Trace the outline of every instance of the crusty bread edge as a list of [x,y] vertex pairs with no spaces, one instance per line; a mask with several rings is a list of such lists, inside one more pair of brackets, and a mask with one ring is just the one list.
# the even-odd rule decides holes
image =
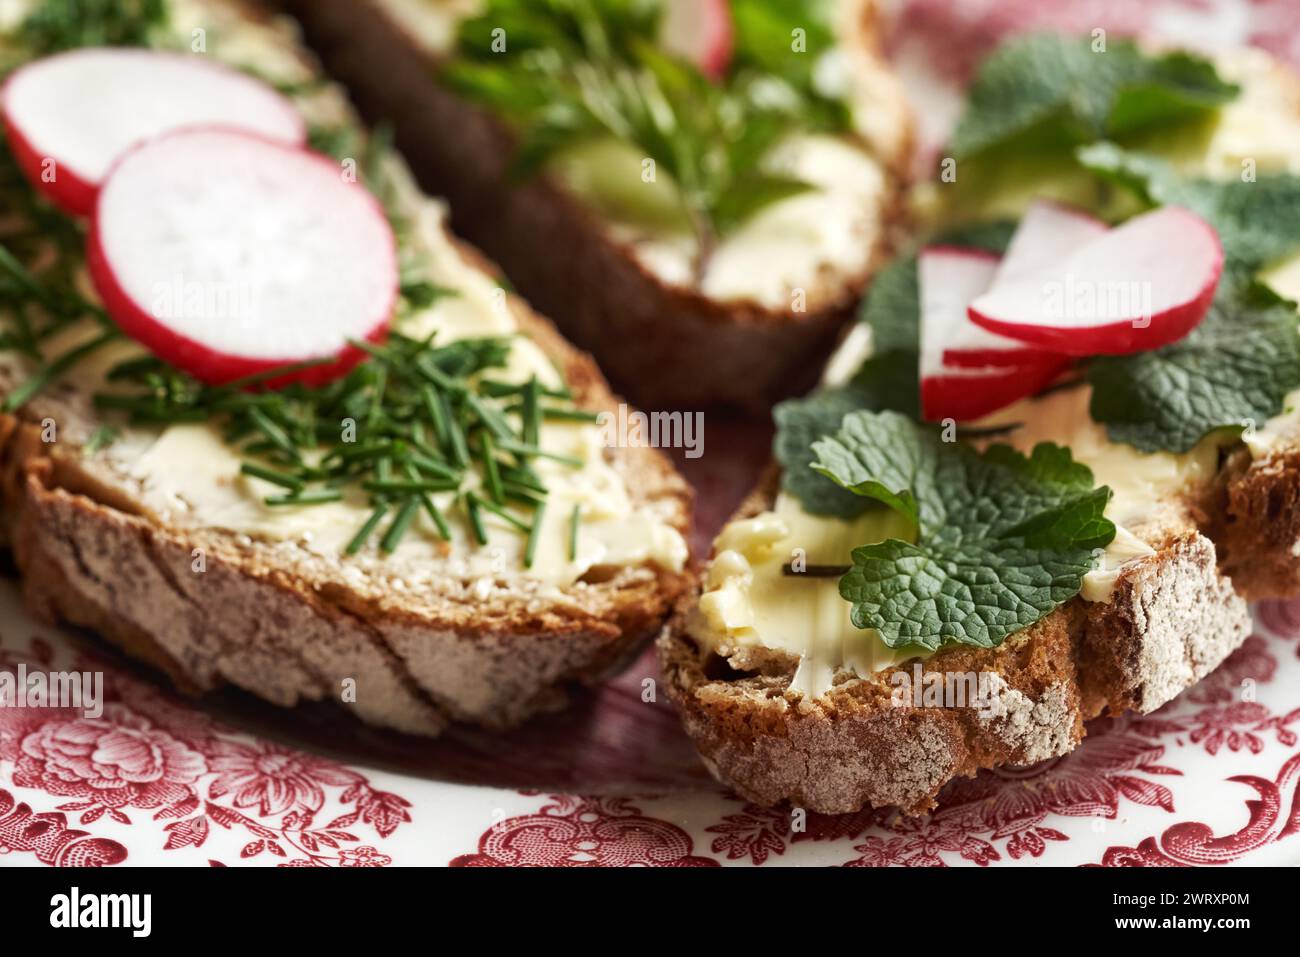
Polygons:
[[[910,126],[898,137],[891,154],[881,157],[887,176],[875,245],[861,275],[837,277],[837,289],[821,307],[802,312],[775,311],[750,303],[719,303],[688,289],[664,284],[610,237],[582,205],[543,176],[512,184],[509,177],[510,137],[495,118],[452,94],[433,79],[434,65],[381,8],[358,0],[279,0],[279,5],[300,18],[308,39],[333,74],[343,81],[369,120],[394,120],[397,143],[426,188],[449,198],[455,230],[490,254],[538,309],[552,318],[571,341],[593,353],[611,382],[645,408],[695,406],[720,402],[761,409],[777,398],[805,391],[832,346],[838,330],[849,320],[869,277],[888,257],[906,217],[905,189],[911,140]],[[863,26],[856,39],[884,72],[883,54],[874,48],[876,4],[862,3]]]
[[[744,662],[758,673],[711,677],[717,666],[691,635],[691,612],[699,593],[688,595],[658,643],[669,693],[710,772],[746,798],[766,806],[782,802],[824,813],[848,813],[866,806],[897,806],[910,815],[930,811],[945,783],[993,766],[1031,764],[1072,751],[1084,735],[1084,722],[1098,714],[1153,710],[1210,672],[1247,637],[1251,625],[1245,604],[1217,569],[1214,545],[1191,526],[1169,529],[1154,555],[1124,567],[1109,603],[1087,603],[1078,597],[996,649],[948,648],[923,661],[923,672],[994,672],[995,700],[989,709],[894,706],[890,676],[911,663],[861,679],[841,670],[831,691],[811,703],[787,689],[797,661]],[[780,479],[775,466],[735,516],[747,517],[771,506]]]
[[[656,634],[693,579],[689,561],[680,573],[652,566],[621,569],[605,582],[571,587],[607,597],[595,611],[579,601],[476,622],[403,613],[398,606],[365,601],[343,584],[306,583],[278,568],[231,533],[160,526],[79,468],[79,451],[43,442],[39,425],[12,414],[0,417],[0,517],[20,574],[26,604],[41,618],[90,628],[124,651],[166,672],[183,691],[202,692],[230,683],[286,707],[307,699],[340,701],[365,721],[413,733],[438,734],[453,720],[502,729],[566,704],[570,687],[598,683]],[[674,527],[689,540],[692,493],[664,455],[654,448],[611,449],[636,503],[666,510]],[[508,300],[522,330],[558,364],[583,408],[614,410],[618,403],[594,363],[514,295]],[[495,274],[495,269],[477,250],[455,242],[466,262]],[[196,548],[203,556],[201,575],[195,573]]]

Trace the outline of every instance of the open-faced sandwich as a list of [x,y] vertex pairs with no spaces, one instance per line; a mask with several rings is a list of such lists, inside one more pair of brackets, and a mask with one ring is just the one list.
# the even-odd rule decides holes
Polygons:
[[443,205],[421,196],[384,138],[359,128],[343,96],[300,52],[292,25],[234,0],[7,4],[0,30],[5,141],[0,153],[0,379],[4,530],[31,606],[46,617],[88,627],[197,692],[228,682],[278,704],[337,700],[368,722],[433,735],[455,720],[502,728],[564,701],[567,686],[598,680],[659,629],[688,580],[689,491],[661,455],[650,448],[607,448],[596,416],[617,406],[595,366],[510,293],[483,259],[448,233]]
[[812,395],[777,406],[776,464],[717,540],[700,593],[660,644],[670,689],[712,773],[750,799],[836,813],[885,804],[924,813],[947,781],[993,766],[1030,764],[1073,750],[1094,715],[1153,711],[1213,670],[1249,633],[1246,597],[1295,594],[1300,573],[1296,462],[1300,445],[1300,314],[1286,296],[1300,295],[1300,88],[1288,72],[1255,50],[1210,61],[1180,52],[1145,51],[1127,42],[1036,36],[1010,42],[984,63],[925,205],[931,228],[924,246],[879,274],[855,326]]
[[909,125],[900,88],[880,56],[875,4],[869,0],[676,0],[563,2],[556,0],[282,0],[300,19],[327,66],[346,82],[366,114],[394,120],[398,143],[425,184],[447,194],[456,228],[498,260],[519,289],[579,345],[592,351],[614,383],[643,404],[761,403],[805,390],[883,256],[902,208],[901,172],[909,157]]

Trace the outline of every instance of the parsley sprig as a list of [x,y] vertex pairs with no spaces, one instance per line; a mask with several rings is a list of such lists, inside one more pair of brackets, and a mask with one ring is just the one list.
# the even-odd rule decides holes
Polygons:
[[[846,130],[850,122],[845,104],[817,93],[812,81],[812,63],[833,41],[813,2],[742,0],[731,5],[737,28],[737,51],[726,77],[712,83],[692,65],[667,55],[653,43],[662,11],[658,3],[615,0],[489,0],[481,14],[462,24],[457,57],[443,69],[443,79],[463,95],[479,101],[505,118],[520,136],[514,171],[522,177],[536,173],[568,146],[609,137],[636,147],[675,183],[684,215],[698,239],[700,271],[714,242],[767,205],[810,188],[801,181],[764,170],[762,161],[771,148],[792,130]],[[792,51],[792,30],[805,30],[807,49]],[[493,46],[504,35],[505,52]]]

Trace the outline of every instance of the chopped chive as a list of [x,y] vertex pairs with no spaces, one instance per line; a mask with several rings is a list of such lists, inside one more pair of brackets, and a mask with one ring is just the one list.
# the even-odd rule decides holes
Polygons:
[[356,554],[365,544],[377,526],[387,513],[389,506],[385,503],[381,503],[375,507],[371,514],[345,549],[345,553],[349,555]]
[[579,469],[584,464],[582,460],[572,457],[546,451],[535,445],[530,445],[510,440],[502,439],[498,443],[502,449],[527,457],[538,457],[553,460]]
[[45,365],[12,391],[0,404],[0,410],[11,412],[21,407],[51,382],[59,377],[84,358],[118,337],[116,330],[109,330],[94,339],[63,354]]
[[458,479],[460,474],[457,470],[420,452],[412,452],[406,456],[407,460],[423,471],[430,472],[448,479]]
[[507,501],[513,501],[533,505],[539,504],[545,500],[545,496],[529,489],[508,484],[506,484],[504,490],[504,496]]
[[383,552],[390,553],[394,551],[409,528],[418,510],[420,503],[417,497],[411,496],[403,502],[397,514],[382,539],[380,547]]
[[488,541],[486,531],[483,525],[477,497],[468,492],[464,499],[468,516],[475,539],[479,545],[486,545]]
[[304,486],[303,481],[297,477],[263,467],[253,463],[242,463],[240,469],[242,474],[258,478],[291,490],[295,492],[300,491]]
[[450,436],[451,457],[454,463],[463,468],[469,464],[470,458],[466,437],[460,423],[455,419],[449,416],[447,420],[448,431]]
[[431,386],[425,385],[421,390],[421,396],[434,431],[435,437],[442,445],[448,445],[450,438],[447,423],[446,409],[439,396]]
[[581,503],[573,505],[570,522],[568,545],[568,555],[570,563],[577,561],[577,552],[579,525],[581,517]]
[[444,517],[441,512],[428,494],[421,494],[420,498],[426,512],[436,527],[443,540],[449,541],[451,536],[449,528]]
[[498,398],[519,394],[523,390],[524,386],[514,383],[509,383],[488,379],[480,379],[479,388],[488,396]]
[[510,513],[502,507],[491,502],[475,496],[475,500],[477,505],[499,516],[518,529],[526,533],[530,531],[530,527],[527,523]]
[[51,312],[61,312],[60,304],[45,286],[4,246],[0,244],[0,270],[9,275],[22,290]]
[[379,421],[382,410],[382,404],[388,381],[388,371],[382,364],[376,371],[376,380],[370,402],[370,406],[367,416],[367,425],[368,429],[374,429]]
[[543,418],[550,420],[585,422],[599,422],[600,413],[588,410],[576,409],[564,409],[552,407],[543,407],[541,413]]
[[524,564],[527,569],[532,567],[539,538],[546,507],[545,504],[539,504],[533,515],[533,522],[528,537],[524,558]]
[[220,388],[227,390],[240,390],[297,372],[331,363],[336,360],[332,357],[324,357],[284,365],[246,376],[227,383]]
[[479,399],[471,393],[466,393],[464,397],[466,405],[470,408],[484,425],[500,439],[512,439],[514,434],[499,412],[487,406]]
[[323,489],[312,491],[305,491],[295,494],[268,497],[263,499],[264,504],[272,506],[309,505],[322,504],[340,501],[343,497],[343,493],[336,489]]
[[540,433],[539,400],[540,387],[536,376],[531,376],[523,392],[522,414],[523,426],[523,441],[530,445],[538,445]]
[[159,371],[164,368],[160,360],[151,355],[124,360],[113,365],[106,374],[106,378],[111,381],[117,381],[134,377],[146,373]]
[[391,480],[370,480],[362,482],[362,488],[368,491],[382,493],[442,492],[456,490],[459,486],[459,482],[442,480],[438,481],[389,479]]
[[285,431],[278,425],[259,406],[252,406],[247,411],[248,416],[255,428],[278,448],[296,458],[298,451]]
[[503,489],[490,432],[484,432],[482,436],[483,446],[482,450],[486,484],[493,502],[500,504],[504,501]]

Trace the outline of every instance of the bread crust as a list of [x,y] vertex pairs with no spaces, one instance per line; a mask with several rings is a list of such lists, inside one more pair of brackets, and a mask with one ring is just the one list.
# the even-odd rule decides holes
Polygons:
[[1248,600],[1294,597],[1300,590],[1300,436],[1292,430],[1268,454],[1255,459],[1248,448],[1238,448],[1229,457],[1204,505],[1207,532],[1219,547],[1221,567]]
[[[1103,713],[1150,712],[1210,672],[1249,635],[1250,621],[1246,605],[1216,568],[1215,546],[1189,522],[1169,522],[1160,531],[1156,554],[1124,566],[1109,603],[1089,603],[1078,597],[994,650],[950,646],[922,662],[922,673],[991,672],[992,702],[986,709],[895,705],[891,675],[913,671],[911,662],[863,678],[841,669],[830,692],[811,702],[789,688],[798,659],[777,651],[719,661],[692,635],[691,612],[699,590],[688,596],[657,643],[670,695],[711,774],[749,800],[769,806],[784,801],[821,813],[848,813],[866,806],[897,806],[910,815],[932,810],[943,786],[953,779],[1001,765],[1027,765],[1070,752],[1085,735],[1085,721]],[[758,490],[742,505],[735,518],[749,517],[772,506],[780,476],[774,466]]]
[[[368,120],[394,122],[396,142],[426,188],[449,199],[456,231],[491,254],[531,303],[555,321],[570,340],[593,353],[616,387],[647,408],[729,403],[764,410],[773,400],[807,390],[844,323],[850,318],[871,274],[887,259],[905,216],[905,185],[911,139],[909,127],[882,158],[888,181],[879,209],[881,227],[860,275],[824,277],[828,288],[806,312],[777,311],[752,303],[714,301],[690,289],[666,284],[643,268],[628,250],[613,240],[585,208],[544,176],[514,183],[509,176],[512,138],[495,117],[457,97],[432,78],[436,66],[384,11],[368,0],[278,0],[302,22],[306,36],[333,75],[342,80]],[[878,50],[874,3],[864,3],[859,40],[885,70]]]
[[[41,441],[40,418],[50,415],[67,435],[66,409],[56,394],[0,419],[0,517],[20,575],[26,603],[42,619],[89,627],[129,654],[165,671],[181,690],[199,694],[229,683],[285,707],[306,700],[339,701],[368,723],[433,736],[455,721],[502,729],[566,704],[569,688],[599,682],[657,633],[692,580],[689,562],[681,573],[649,565],[611,569],[605,577],[563,588],[558,598],[530,589],[528,579],[513,580],[484,599],[466,583],[453,583],[434,597],[394,591],[387,580],[346,575],[344,560],[325,562],[288,543],[262,543],[216,529],[168,526],[145,514],[143,507],[84,467],[79,449]],[[689,539],[691,491],[658,449],[635,447],[606,450],[637,507],[649,508]],[[569,345],[547,321],[512,295],[508,298],[521,332],[538,344],[564,374],[580,407],[614,411],[619,404],[590,358]],[[476,250],[457,242],[459,253],[477,268],[495,270]]]

